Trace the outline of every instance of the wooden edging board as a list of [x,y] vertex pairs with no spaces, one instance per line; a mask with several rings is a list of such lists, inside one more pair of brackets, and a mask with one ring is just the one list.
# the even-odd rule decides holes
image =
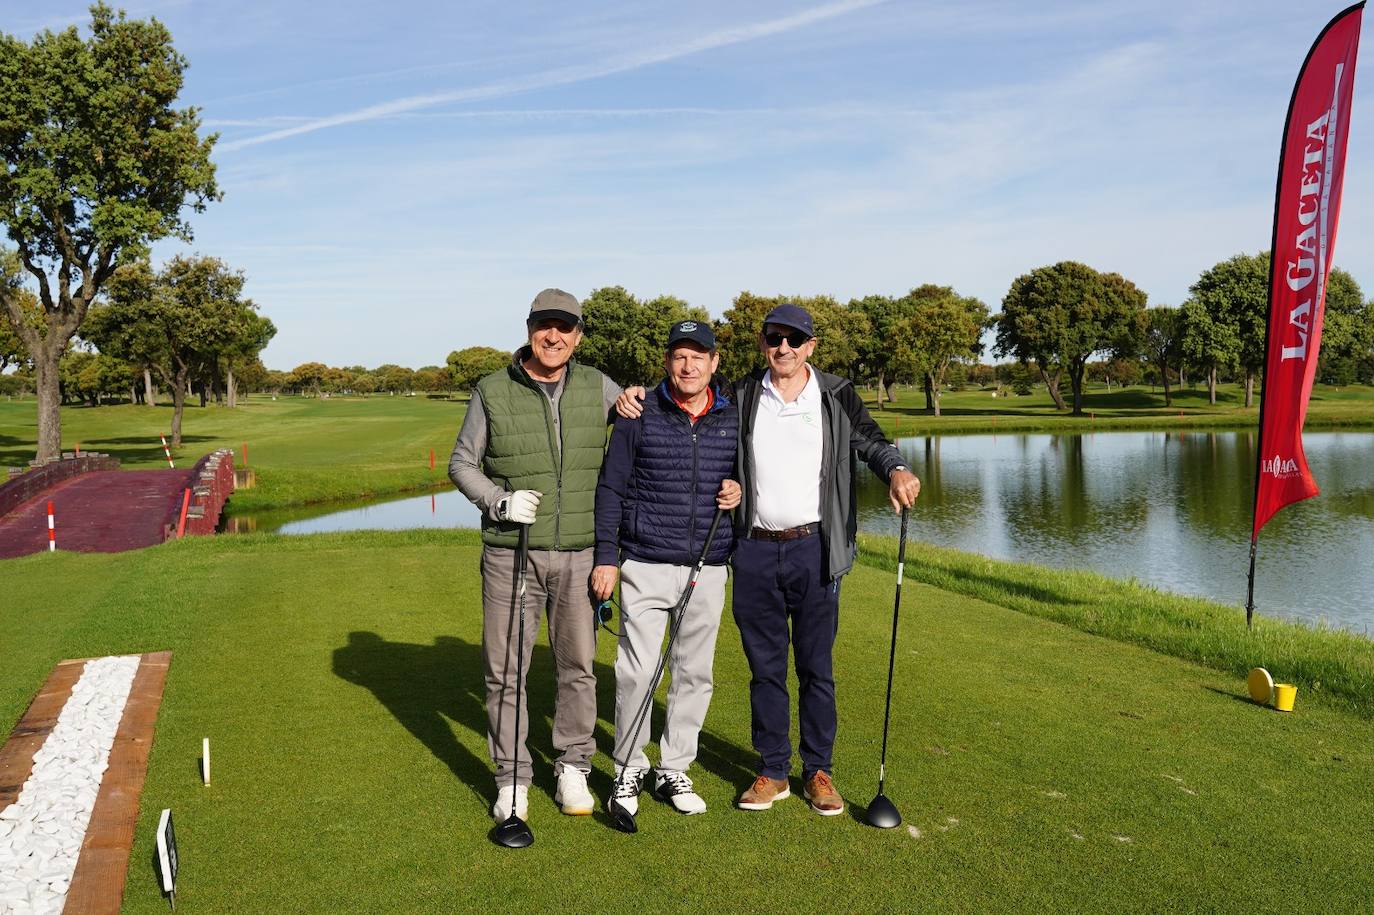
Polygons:
[[[119,913],[121,902],[155,724],[171,659],[170,651],[142,654],[121,718],[66,898],[65,911],[85,913]],[[32,770],[32,758],[52,729],[87,661],[83,659],[59,662],[0,752],[0,810],[13,803]]]
[[61,661],[57,664],[0,750],[0,810],[4,810],[16,801],[19,793],[32,772],[33,758],[55,725],[59,716],[86,664],[86,659]]

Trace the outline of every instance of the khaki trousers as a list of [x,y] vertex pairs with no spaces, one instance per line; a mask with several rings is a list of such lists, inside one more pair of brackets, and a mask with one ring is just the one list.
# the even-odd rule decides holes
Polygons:
[[[671,610],[680,598],[691,577],[693,567],[626,560],[621,569],[622,624],[624,636],[619,639],[616,663],[615,757],[617,772],[622,765],[649,767],[644,748],[650,737],[651,708],[636,733],[633,721],[649,689],[663,647]],[[713,660],[724,600],[727,570],[725,565],[705,566],[690,598],[666,668],[671,678],[660,745],[660,768],[684,772],[697,756],[699,737],[713,692]]]
[[[548,617],[549,640],[555,661],[557,687],[552,734],[553,747],[559,754],[555,767],[557,775],[565,765],[588,771],[595,748],[594,731],[597,715],[594,671],[595,635],[589,580],[593,564],[593,548],[576,551],[529,550],[527,563],[523,670],[528,673],[542,614]],[[528,785],[532,778],[531,757],[526,745],[529,720],[526,685],[521,684],[520,731],[515,733],[518,631],[519,612],[514,549],[484,546],[481,564],[483,584],[483,646],[489,726],[489,747],[498,787],[510,785],[518,747],[519,766],[515,774],[516,783]]]

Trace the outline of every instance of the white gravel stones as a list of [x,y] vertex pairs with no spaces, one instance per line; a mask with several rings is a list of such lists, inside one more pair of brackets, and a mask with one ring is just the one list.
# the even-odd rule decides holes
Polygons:
[[34,757],[33,770],[14,803],[0,812],[0,915],[61,913],[109,756],[140,659],[137,655],[101,658],[87,662],[54,727]]

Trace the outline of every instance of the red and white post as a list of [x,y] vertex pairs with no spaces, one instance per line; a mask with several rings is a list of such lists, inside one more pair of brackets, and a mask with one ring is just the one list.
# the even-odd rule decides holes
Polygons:
[[47,517],[49,541],[49,551],[55,551],[55,534],[54,511],[54,503],[48,500],[47,507]]
[[170,468],[174,468],[174,464],[172,459],[167,441],[165,435],[164,436],[160,436],[169,467]]

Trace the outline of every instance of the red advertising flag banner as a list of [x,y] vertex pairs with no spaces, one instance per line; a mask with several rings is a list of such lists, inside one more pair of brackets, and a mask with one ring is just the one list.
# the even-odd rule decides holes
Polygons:
[[1328,275],[1331,267],[1339,213],[1352,94],[1363,6],[1363,1],[1337,15],[1316,39],[1298,76],[1286,121],[1277,182],[1265,371],[1260,422],[1259,454],[1252,545],[1265,523],[1283,506],[1319,494],[1304,455],[1301,434],[1317,365]]

